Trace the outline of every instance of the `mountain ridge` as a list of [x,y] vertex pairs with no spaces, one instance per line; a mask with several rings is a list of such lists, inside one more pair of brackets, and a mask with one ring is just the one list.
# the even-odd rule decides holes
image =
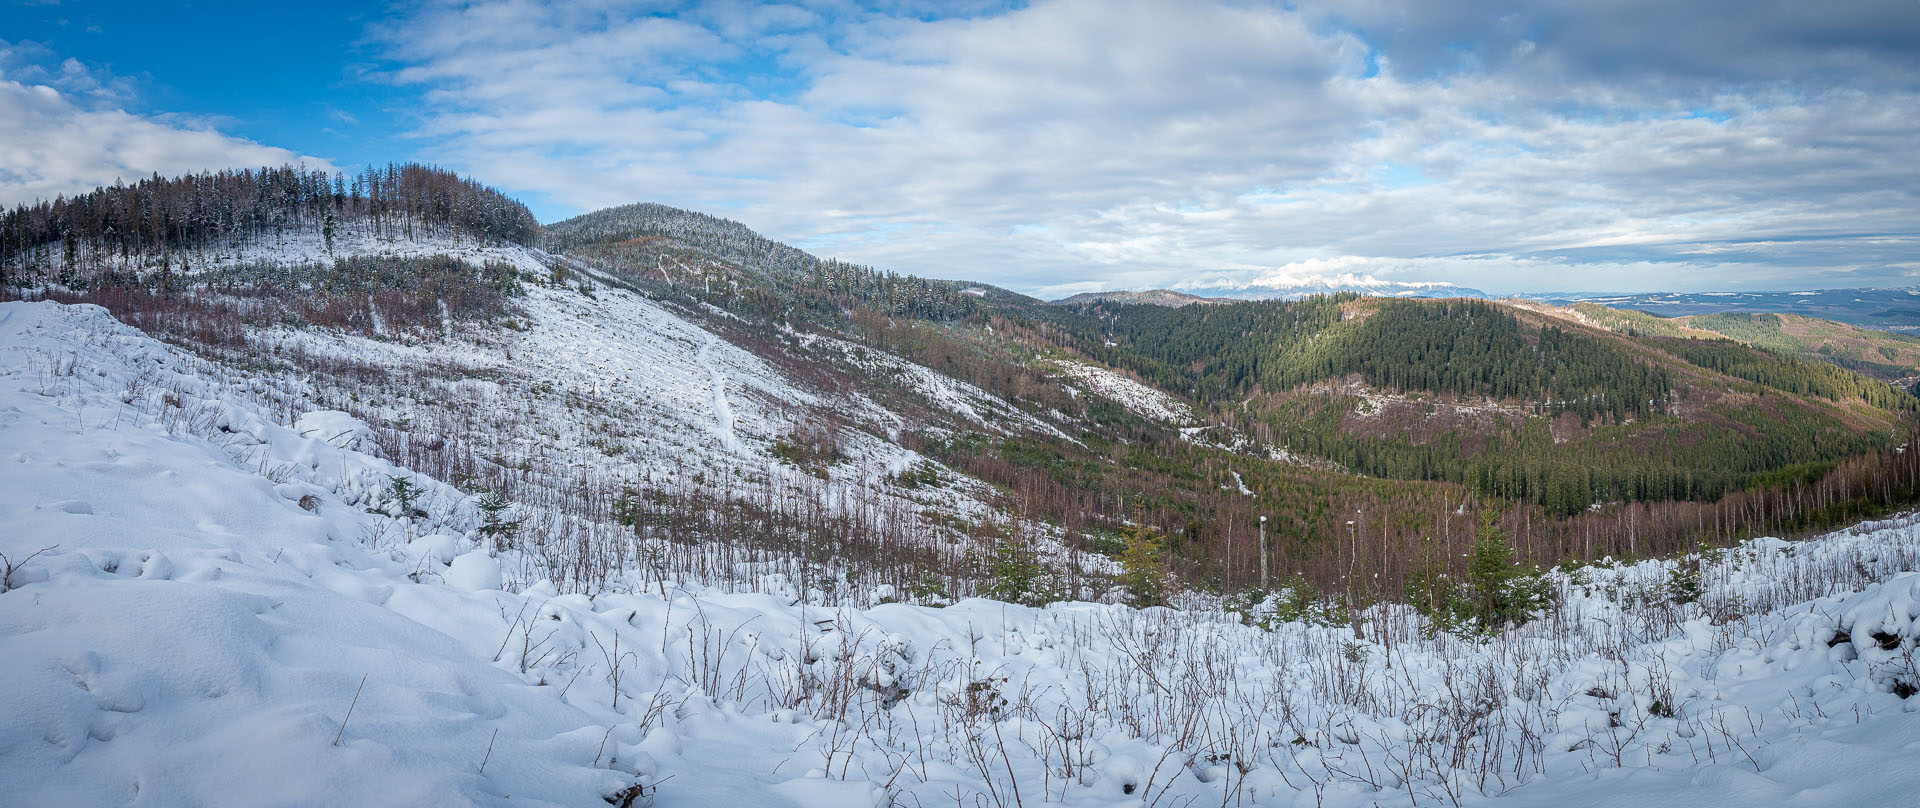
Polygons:
[[[326,403],[361,414],[411,463],[604,518],[650,497],[680,503],[652,511],[688,536],[713,536],[688,509],[737,507],[768,521],[798,518],[773,502],[823,484],[913,527],[864,524],[832,553],[880,553],[874,573],[906,587],[917,564],[941,557],[944,591],[965,594],[992,580],[986,560],[1013,512],[1065,575],[1097,593],[1114,570],[1113,538],[1144,519],[1180,542],[1168,563],[1189,580],[1212,576],[1244,586],[1251,552],[1233,539],[1252,502],[1218,492],[1257,491],[1265,508],[1298,508],[1273,559],[1283,571],[1325,584],[1339,577],[1343,554],[1311,550],[1354,507],[1399,518],[1381,544],[1471,530],[1438,515],[1468,499],[1499,510],[1543,563],[1564,558],[1572,532],[1626,542],[1631,531],[1606,520],[1637,504],[1679,512],[1737,508],[1737,497],[1772,497],[1768,474],[1858,476],[1892,446],[1904,399],[1775,359],[1593,330],[1502,303],[1329,296],[1167,308],[1110,296],[1063,307],[969,281],[930,280],[813,256],[721,218],[644,202],[593,212],[540,230],[523,246],[412,229],[399,213],[339,218],[323,240],[311,217],[270,226],[241,249],[169,278],[164,249],[103,258],[78,288],[60,283],[61,261],[34,247],[19,266],[61,299],[103,301],[131,321],[234,363],[242,346],[299,356],[274,373],[301,368],[336,391]],[[544,468],[549,452],[476,427],[417,397],[459,400],[464,377],[493,379],[494,396],[564,456],[589,457],[595,478]],[[1831,523],[1798,503],[1772,511],[1775,526]],[[954,542],[941,556],[901,539],[901,530]],[[404,438],[421,422],[445,435],[436,450]],[[1659,548],[1683,534],[1674,526],[1630,541]],[[425,372],[421,391],[379,380]],[[614,510],[581,489],[622,491]],[[361,401],[415,400],[402,410],[355,405]],[[1714,430],[1748,441],[1747,451],[1711,437]]]
[[1229,298],[1215,297],[1206,297],[1165,289],[1152,289],[1141,291],[1121,290],[1079,293],[1063,298],[1047,301],[1055,305],[1074,306],[1104,302],[1137,303],[1175,307],[1197,304],[1215,304],[1228,302]]

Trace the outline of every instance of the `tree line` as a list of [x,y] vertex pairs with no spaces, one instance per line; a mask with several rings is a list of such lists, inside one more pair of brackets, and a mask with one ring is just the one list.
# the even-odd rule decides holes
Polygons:
[[897,273],[834,259],[823,259],[764,237],[735,221],[650,202],[606,209],[557,223],[548,229],[542,243],[548,250],[569,252],[611,272],[640,277],[749,317],[789,318],[798,316],[844,326],[849,310],[864,308],[892,316],[941,321],[964,319],[979,312],[978,298],[958,283]]
[[351,177],[293,166],[227,170],[165,178],[158,175],[129,184],[122,182],[79,195],[17,206],[0,214],[0,263],[8,267],[73,272],[81,265],[101,266],[180,253],[243,248],[268,236],[290,230],[318,231],[328,239],[349,221],[363,221],[382,234],[406,235],[457,232],[474,237],[523,244],[532,243],[540,228],[528,208],[484,185],[445,170],[413,163],[391,163],[364,169]]

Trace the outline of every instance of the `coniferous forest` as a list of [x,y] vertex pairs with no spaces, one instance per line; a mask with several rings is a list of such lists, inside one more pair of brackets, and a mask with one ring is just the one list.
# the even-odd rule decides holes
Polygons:
[[448,171],[413,163],[391,163],[367,168],[351,177],[291,166],[205,172],[173,178],[153,177],[15,208],[0,214],[0,252],[8,265],[59,266],[75,281],[82,266],[141,257],[169,258],[176,253],[243,248],[266,235],[316,229],[327,239],[348,220],[363,221],[379,232],[405,236],[455,233],[519,244],[531,243],[540,227],[526,207],[477,182]]

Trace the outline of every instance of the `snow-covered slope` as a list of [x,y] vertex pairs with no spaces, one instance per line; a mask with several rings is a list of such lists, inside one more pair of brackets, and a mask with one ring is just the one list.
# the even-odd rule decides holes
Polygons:
[[[202,349],[221,363],[221,374],[259,404],[283,413],[339,408],[365,420],[396,459],[433,470],[469,491],[492,490],[512,499],[531,534],[582,534],[596,557],[609,558],[633,531],[615,519],[606,501],[619,496],[670,499],[683,514],[693,499],[747,503],[760,510],[809,511],[856,521],[863,531],[946,541],[942,553],[972,554],[957,520],[989,519],[994,490],[900,445],[903,428],[941,433],[944,426],[1003,434],[1031,431],[1070,441],[1057,427],[989,393],[896,356],[819,334],[772,331],[711,306],[659,299],[579,262],[528,248],[429,234],[397,239],[343,226],[328,253],[318,232],[295,231],[196,259],[195,272],[226,264],[279,263],[351,256],[452,256],[476,267],[493,261],[516,267],[522,292],[508,300],[513,315],[503,324],[459,323],[448,319],[427,331],[382,328],[376,315],[371,332],[281,324],[248,327],[243,349]],[[584,577],[562,583],[570,591],[597,590],[618,564],[552,556],[541,564],[571,564]],[[893,484],[909,470],[917,472],[912,487]],[[825,439],[820,451],[800,452],[794,447]],[[748,588],[759,588],[753,572],[740,579]],[[821,580],[844,575],[833,568]]]
[[[0,597],[0,726],[0,752],[9,801],[22,805],[327,805],[515,803],[567,806],[633,784],[630,774],[588,764],[602,724],[476,653],[477,635],[437,631],[439,621],[494,613],[501,594],[462,590],[498,583],[497,562],[453,535],[463,502],[450,488],[417,476],[423,507],[440,518],[405,521],[367,511],[392,507],[379,496],[400,468],[324,440],[351,441],[340,429],[309,439],[277,425],[194,372],[191,361],[118,323],[98,307],[13,303],[0,306],[0,475],[1,551],[19,568]],[[498,728],[497,756],[478,772],[491,733]]]
[[[869,374],[891,390],[918,396],[938,411],[956,417],[959,423],[1003,434],[1024,430],[1039,432],[1064,440],[1073,440],[1057,427],[1039,419],[975,385],[954,379],[906,359],[827,335],[787,331],[787,335],[813,352],[814,356]],[[867,399],[867,415],[877,423],[905,424],[904,419]]]
[[[768,594],[728,594],[639,572],[594,597],[564,594],[518,551],[489,552],[472,498],[364,452],[368,432],[346,414],[264,411],[253,399],[285,400],[151,340],[90,306],[0,303],[0,549],[10,564],[0,602],[0,775],[9,805],[285,805],[857,805],[1456,805],[1900,805],[1920,791],[1920,720],[1912,655],[1920,637],[1920,530],[1910,516],[1795,545],[1766,539],[1704,558],[1585,569],[1556,577],[1563,605],[1555,615],[1482,643],[1424,634],[1416,617],[1390,608],[1368,613],[1360,640],[1346,627],[1265,620],[1202,607],[1183,612],[1070,602],[1041,609],[970,599],[943,610],[902,604],[831,610]],[[713,393],[699,344],[685,344],[690,398]],[[737,424],[751,424],[752,395],[742,394]],[[420,492],[397,502],[395,476]]]
[[1094,393],[1112,400],[1140,417],[1184,426],[1195,420],[1191,408],[1167,393],[1098,365],[1070,360],[1058,360],[1054,364],[1063,375]]
[[[338,259],[365,256],[386,256],[408,258],[450,255],[476,265],[490,261],[506,262],[529,272],[544,272],[552,257],[534,248],[472,236],[450,228],[430,228],[421,224],[400,222],[378,225],[364,218],[343,220],[334,230],[330,241],[319,223],[273,230],[232,244],[214,244],[177,253],[148,252],[124,254],[116,250],[96,251],[92,246],[79,246],[74,257],[80,266],[130,269],[151,272],[165,262],[193,274],[213,268],[249,264],[326,264]],[[47,258],[50,269],[59,270],[67,258],[62,249],[51,249]]]

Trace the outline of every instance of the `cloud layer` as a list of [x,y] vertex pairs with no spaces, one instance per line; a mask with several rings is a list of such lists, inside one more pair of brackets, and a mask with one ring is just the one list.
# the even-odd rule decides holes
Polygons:
[[[1771,288],[1914,283],[1920,209],[1920,5],[1908,0],[1860,0],[1830,7],[1789,0],[1712,4],[1635,0],[1428,3],[1405,0],[1154,2],[1143,0],[775,5],[658,0],[421,0],[380,18],[368,41],[385,61],[351,75],[391,84],[417,101],[396,112],[418,152],[391,156],[440,162],[564,213],[648,199],[727,215],[816,252],[933,276],[977,278],[1044,295],[1091,288],[1243,286],[1325,274],[1455,282],[1496,291]],[[208,122],[139,112],[129,85],[73,64],[35,68],[0,41],[0,201],[13,202],[149,174],[301,160],[294,152],[224,134]]]
[[1792,2],[1744,3],[1737,12],[1661,2],[1562,4],[1363,2],[1295,6],[1063,0],[935,19],[916,9],[888,11],[701,5],[681,13],[643,5],[506,2],[423,6],[381,35],[400,67],[391,78],[426,90],[429,111],[418,131],[435,159],[580,210],[645,199],[713,210],[818,251],[928,275],[979,278],[1030,291],[1258,282],[1321,265],[1396,279],[1441,279],[1498,289],[1722,288],[1906,282],[1920,216],[1920,108],[1919,5],[1888,0],[1833,9]]
[[142,115],[124,109],[134,93],[129,82],[92,71],[69,59],[52,68],[36,65],[25,57],[42,55],[0,40],[0,205],[11,206],[83,191],[120,180],[133,181],[158,173],[169,176],[209,169],[302,163],[328,169],[325,161],[221,133],[207,123],[166,115]]

